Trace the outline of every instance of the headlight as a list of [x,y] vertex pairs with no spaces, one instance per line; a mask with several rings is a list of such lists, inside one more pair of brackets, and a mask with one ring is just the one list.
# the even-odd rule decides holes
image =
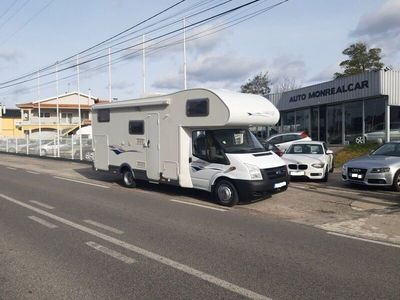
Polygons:
[[316,163],[311,165],[315,168],[323,168],[325,164],[321,163]]
[[251,180],[261,180],[263,179],[262,176],[260,169],[256,166],[249,164],[245,164],[249,172]]
[[390,172],[390,168],[386,167],[382,167],[384,168],[373,168],[371,171],[371,173],[383,173]]
[[347,164],[345,164],[342,166],[342,170],[345,171],[347,168]]

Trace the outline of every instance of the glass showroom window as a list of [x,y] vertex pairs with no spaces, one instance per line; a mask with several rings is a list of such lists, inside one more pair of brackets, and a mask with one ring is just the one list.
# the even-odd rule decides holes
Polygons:
[[398,106],[391,106],[390,109],[390,139],[391,141],[395,141],[400,140],[400,107]]
[[302,110],[296,111],[296,118],[295,131],[305,131],[308,133],[309,133],[310,115],[310,111],[309,109],[306,109]]
[[282,114],[282,131],[285,132],[292,132],[294,131],[295,119],[295,114],[292,110],[292,112],[286,112]]
[[345,141],[351,143],[355,143],[359,144],[364,143],[364,139],[362,130],[363,124],[362,126],[363,121],[362,114],[362,101],[356,101],[358,102],[353,102],[345,104]]
[[371,100],[366,100],[364,104],[365,117],[364,122],[365,120],[365,138],[366,142],[376,142],[381,143],[385,141],[385,108],[386,104],[384,99],[375,99]]
[[327,132],[328,134],[327,139],[328,143],[333,144],[341,144],[342,142],[342,105],[336,105],[334,106],[328,106],[327,109]]
[[311,131],[310,135],[312,139],[318,141],[319,139],[319,107],[315,107],[311,109]]

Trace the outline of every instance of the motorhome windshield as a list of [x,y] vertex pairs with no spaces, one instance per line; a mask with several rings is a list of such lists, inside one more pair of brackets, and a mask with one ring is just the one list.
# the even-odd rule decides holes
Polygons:
[[225,153],[248,153],[261,152],[266,151],[265,149],[251,132],[247,129],[225,129],[221,130],[215,130],[211,132],[213,136],[223,149]]

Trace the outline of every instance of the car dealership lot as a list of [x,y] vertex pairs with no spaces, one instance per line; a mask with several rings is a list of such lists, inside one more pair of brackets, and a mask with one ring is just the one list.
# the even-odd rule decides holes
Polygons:
[[[271,195],[269,198],[249,203],[242,203],[236,209],[244,213],[272,215],[290,221],[313,226],[327,230],[339,231],[380,240],[388,240],[400,244],[400,195],[389,190],[360,186],[352,186],[342,181],[339,168],[329,178],[327,183],[296,178],[291,182],[287,191]],[[136,189],[126,189],[120,185],[119,177],[108,173],[94,172],[90,164],[49,159],[27,157],[5,154],[1,154],[0,164],[9,168],[21,168],[28,172],[39,173],[44,176],[55,176],[61,180],[70,181],[77,183],[125,190],[133,195],[147,193],[154,194],[167,201],[175,200],[184,205],[207,206],[205,208],[226,209],[215,204],[208,193],[201,191],[161,185],[143,184]],[[369,219],[373,220],[373,225],[368,226]],[[364,224],[359,224],[361,219]]]

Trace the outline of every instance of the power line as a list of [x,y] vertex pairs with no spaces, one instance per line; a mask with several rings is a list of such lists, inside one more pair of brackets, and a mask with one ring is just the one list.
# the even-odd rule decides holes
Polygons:
[[[232,20],[224,24],[221,24],[215,27],[214,31],[207,30],[193,35],[188,37],[188,40],[194,40],[217,32],[236,25],[267,11],[268,11],[288,1],[289,0],[283,0],[283,1],[254,12],[248,14]],[[211,20],[216,18],[216,16],[224,15],[230,12],[235,11],[243,7],[243,5],[224,12],[202,20],[188,26],[186,27],[196,27],[200,24],[204,24],[207,20]],[[128,58],[137,56],[141,50],[136,50],[135,52],[126,54],[120,57],[112,63],[114,64],[118,63]],[[179,42],[175,42],[155,48],[150,48],[149,54],[157,52],[161,49],[178,44]],[[83,73],[100,69],[104,68],[108,64],[106,63],[86,70],[81,73]],[[170,35],[171,33],[175,33],[183,29],[178,29],[162,35],[152,39],[154,40]],[[108,55],[103,55],[81,63],[86,64],[99,59],[107,56]],[[142,44],[138,44],[113,52],[115,53],[123,51],[140,45]],[[76,67],[76,64],[60,70],[61,71],[65,71]],[[35,80],[29,80],[8,86],[8,87],[13,86]],[[59,79],[63,80],[76,76],[74,75],[70,75]],[[170,37],[155,44],[155,45],[177,36],[177,35]],[[55,80],[44,83],[43,85],[54,83]],[[245,5],[249,5],[259,1],[251,1]],[[52,72],[43,76],[48,76],[56,72]],[[201,34],[206,31],[210,31],[206,34]],[[231,16],[228,20],[233,18]],[[6,88],[5,86],[0,89]]]
[[0,46],[2,46],[19,32],[31,22],[38,16],[48,7],[56,0],[50,0],[39,10],[30,18],[20,27],[5,39],[1,42]]
[[0,19],[8,13],[15,5],[19,0],[14,0],[7,8],[0,16]]
[[29,0],[27,0],[12,14],[0,25],[0,29],[6,24],[16,15],[31,1]]

